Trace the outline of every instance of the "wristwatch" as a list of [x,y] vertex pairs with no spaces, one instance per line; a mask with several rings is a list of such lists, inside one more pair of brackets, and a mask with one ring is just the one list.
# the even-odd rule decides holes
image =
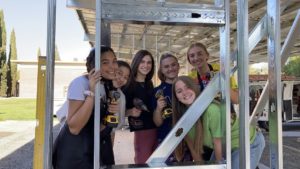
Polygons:
[[85,90],[84,93],[85,96],[90,96],[94,97],[95,96],[94,92],[87,90]]

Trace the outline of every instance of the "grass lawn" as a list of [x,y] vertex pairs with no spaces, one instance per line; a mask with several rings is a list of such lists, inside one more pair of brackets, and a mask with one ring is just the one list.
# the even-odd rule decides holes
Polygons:
[[36,99],[15,98],[0,98],[0,121],[7,120],[33,120],[35,119],[36,109]]

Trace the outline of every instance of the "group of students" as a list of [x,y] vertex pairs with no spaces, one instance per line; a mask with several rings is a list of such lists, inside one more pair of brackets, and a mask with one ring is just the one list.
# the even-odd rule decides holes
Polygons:
[[[134,133],[134,149],[135,153],[134,160],[136,164],[144,164],[158,146],[189,107],[201,93],[208,84],[213,75],[212,69],[207,62],[209,55],[203,43],[195,43],[190,46],[187,52],[187,59],[194,69],[189,76],[178,76],[180,67],[176,56],[170,53],[165,53],[160,57],[158,75],[161,82],[160,86],[154,87],[152,80],[154,73],[155,63],[152,54],[146,50],[139,50],[132,59],[131,66],[123,61],[118,61],[114,52],[110,47],[101,46],[100,70],[95,71],[95,49],[91,51],[86,61],[87,73],[73,80],[69,86],[68,95],[68,112],[66,116],[66,121],[54,143],[53,164],[54,169],[60,169],[93,168],[94,110],[95,99],[94,94],[96,83],[100,81],[100,119],[101,123],[100,132],[100,165],[115,165],[113,150],[114,131],[125,124],[125,116],[128,117],[130,131]],[[218,101],[213,101],[205,111],[168,159],[169,162],[190,161],[200,162],[209,161],[224,162],[222,143],[221,111]],[[263,135],[255,126],[251,126],[250,137],[251,169],[256,169],[265,145]],[[231,141],[232,147],[232,168],[239,169],[239,140],[238,117],[233,109],[231,109],[232,124],[232,137]],[[118,117],[119,124],[116,128],[109,126],[105,121],[108,112],[114,114]],[[117,102],[109,102],[110,90],[117,90],[121,95]],[[237,103],[238,98],[236,90],[231,89],[231,103]]]

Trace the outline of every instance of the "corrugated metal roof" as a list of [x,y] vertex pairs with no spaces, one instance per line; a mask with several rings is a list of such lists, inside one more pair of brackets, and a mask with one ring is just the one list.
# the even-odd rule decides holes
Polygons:
[[[156,54],[156,47],[158,56],[163,52],[170,51],[176,54],[180,58],[180,62],[184,65],[186,61],[185,57],[188,46],[193,42],[199,41],[206,45],[210,54],[210,62],[219,61],[219,31],[218,27],[197,26],[167,25],[154,25],[146,23],[140,24],[136,24],[125,22],[110,23],[111,33],[111,46],[119,57],[123,59],[130,59],[136,51],[143,48],[143,45],[154,54]],[[95,23],[95,4],[94,0],[68,0],[69,7],[75,8],[87,37],[92,37],[96,34]],[[281,18],[281,42],[283,44],[297,13],[300,8],[300,0],[281,0],[281,7],[286,9],[282,11]],[[252,0],[248,2],[249,12],[249,33],[266,13],[266,0]],[[250,63],[254,63],[258,62],[267,61],[267,42],[266,38],[263,38],[250,54],[251,56],[249,59]],[[237,14],[236,5],[236,1],[230,0],[230,6],[231,10],[230,14],[231,40],[230,38],[232,52],[236,47],[236,38],[237,34],[236,29],[236,18]],[[197,4],[201,3],[214,4],[213,0],[200,1],[194,0],[171,0],[165,2]],[[300,39],[299,36],[291,51],[291,55],[300,55]],[[93,38],[89,38],[90,42],[93,46]],[[154,2],[153,1],[147,1],[147,3]],[[125,0],[119,2],[125,3]]]

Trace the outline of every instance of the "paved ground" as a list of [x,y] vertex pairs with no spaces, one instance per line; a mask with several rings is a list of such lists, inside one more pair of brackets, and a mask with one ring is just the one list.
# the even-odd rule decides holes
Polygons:
[[33,148],[33,143],[32,139],[34,138],[34,133],[35,121],[5,121],[0,123],[0,169],[17,169],[21,167],[25,169],[28,169],[32,168]]
[[[5,121],[0,123],[0,169],[32,169],[33,149],[33,144],[35,121]],[[284,169],[299,169],[300,163],[299,161],[300,157],[300,125],[295,124],[290,132],[284,132],[283,147],[283,151],[284,157],[283,161]],[[116,133],[115,143],[114,147],[116,163],[119,164],[133,164],[133,134],[126,130],[121,130]],[[265,150],[263,156],[261,160],[262,165],[261,169],[269,165],[268,133],[264,133],[267,141]],[[56,126],[53,131],[56,136],[59,126]]]
[[[33,142],[35,126],[35,121],[4,121],[0,123],[0,169],[31,169],[33,164],[33,148],[34,140]],[[133,134],[127,130],[121,130],[116,133],[115,140],[114,149],[116,164],[133,164]],[[53,130],[54,136],[55,137],[57,136],[60,126],[56,125]]]

